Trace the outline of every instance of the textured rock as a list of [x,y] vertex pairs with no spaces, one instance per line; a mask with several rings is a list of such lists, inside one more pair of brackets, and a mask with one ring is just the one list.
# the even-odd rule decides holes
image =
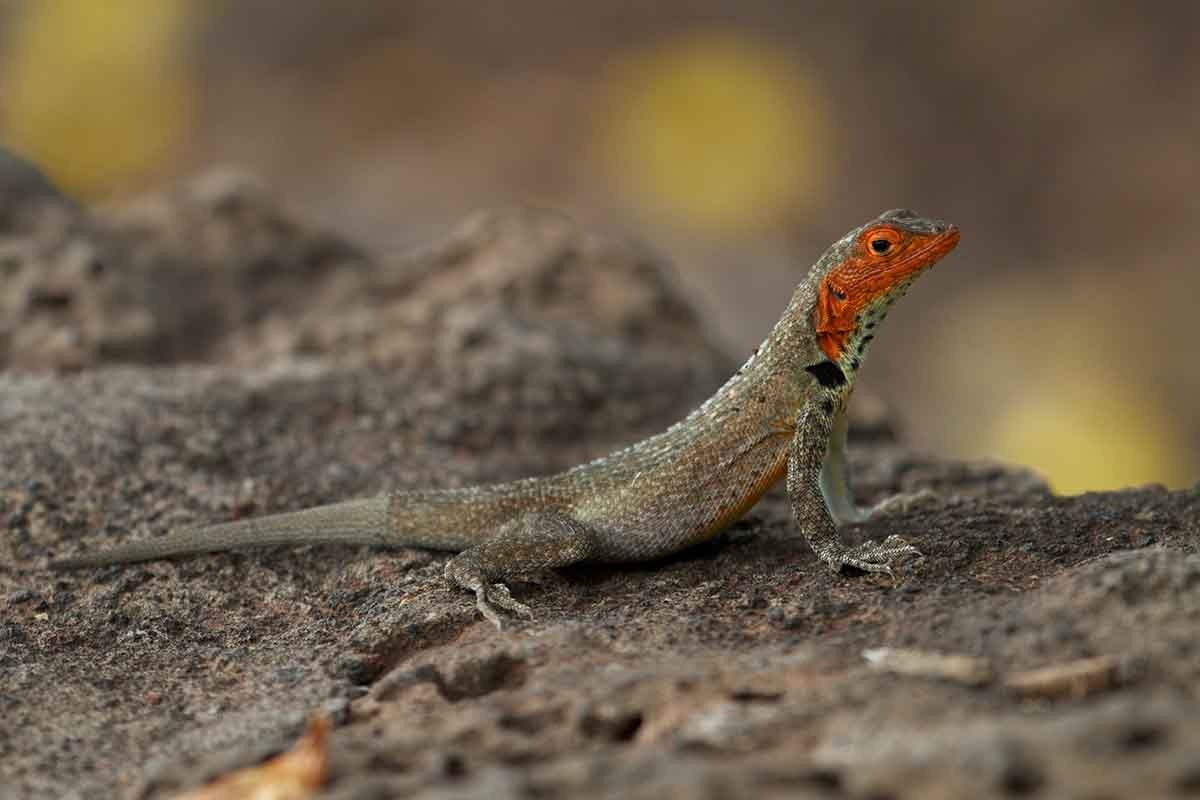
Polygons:
[[[177,526],[300,507],[400,486],[459,485],[560,469],[666,426],[702,400],[732,368],[660,263],[641,249],[580,233],[559,217],[522,212],[480,216],[434,247],[389,264],[289,219],[253,181],[223,173],[127,208],[9,231],[1,245],[27,254],[4,285],[0,386],[0,784],[13,796],[160,796],[280,750],[317,709],[334,718],[328,797],[857,797],[1168,796],[1199,792],[1200,686],[1200,493],[1147,488],[1061,499],[1023,469],[920,459],[892,442],[878,410],[851,456],[862,500],[928,487],[938,498],[850,532],[873,538],[900,531],[926,552],[898,581],[828,575],[793,534],[784,497],[776,492],[717,541],[663,562],[626,568],[585,566],[514,590],[537,608],[537,619],[498,633],[476,618],[471,597],[444,586],[440,554],[319,547],[219,555],[59,575],[44,571],[47,558]],[[1031,702],[994,680],[975,687],[872,670],[860,654],[880,646],[972,655],[1002,673],[1111,654],[1121,663],[1120,679],[1086,696]],[[104,254],[99,274],[63,254]],[[49,306],[34,301],[36,285],[69,300]]]

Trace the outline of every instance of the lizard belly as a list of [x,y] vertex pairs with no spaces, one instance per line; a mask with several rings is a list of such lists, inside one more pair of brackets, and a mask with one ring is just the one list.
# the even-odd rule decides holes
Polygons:
[[743,516],[786,471],[789,434],[783,432],[766,436],[741,452],[723,459],[694,457],[686,470],[677,461],[639,476],[620,491],[576,509],[577,516],[595,529],[599,538],[597,560],[628,561],[663,556],[710,539],[730,524]]
[[758,476],[757,480],[753,481],[746,492],[727,509],[719,511],[717,516],[697,533],[695,542],[705,541],[716,535],[725,528],[745,515],[758,501],[767,490],[782,478],[786,471],[787,459],[787,448],[780,449],[769,469]]

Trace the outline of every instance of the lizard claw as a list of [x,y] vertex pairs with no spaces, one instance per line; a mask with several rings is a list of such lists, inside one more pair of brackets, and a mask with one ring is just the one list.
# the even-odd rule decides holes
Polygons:
[[898,535],[890,535],[882,542],[869,541],[850,549],[833,553],[825,561],[836,572],[845,567],[861,570],[865,572],[886,574],[894,580],[895,576],[891,563],[894,558],[899,558],[922,555],[920,551]]
[[489,593],[489,598],[491,602],[520,617],[527,619],[532,619],[534,615],[529,606],[514,599],[506,585],[502,583],[493,584]]
[[504,630],[504,618],[497,612],[496,606],[525,619],[532,619],[534,615],[530,607],[514,599],[505,585],[501,583],[495,583],[490,586],[482,585],[475,590],[477,610],[499,630]]

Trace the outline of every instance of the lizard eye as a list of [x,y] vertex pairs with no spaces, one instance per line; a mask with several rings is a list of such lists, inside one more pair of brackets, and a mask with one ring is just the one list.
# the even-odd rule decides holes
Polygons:
[[901,239],[900,233],[891,227],[882,227],[869,232],[864,236],[863,240],[869,253],[874,256],[885,256],[893,252],[900,243]]

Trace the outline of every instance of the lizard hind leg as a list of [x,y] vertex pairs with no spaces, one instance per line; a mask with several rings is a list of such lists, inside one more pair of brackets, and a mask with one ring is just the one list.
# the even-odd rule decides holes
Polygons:
[[846,410],[842,409],[834,418],[827,449],[820,471],[819,486],[827,507],[836,525],[841,526],[861,522],[894,512],[904,513],[919,505],[938,499],[938,495],[925,487],[915,492],[894,495],[866,508],[858,507],[849,483],[846,453],[847,423]]
[[833,419],[827,450],[821,466],[819,478],[819,486],[829,512],[835,523],[839,526],[863,521],[871,516],[871,511],[862,509],[857,504],[849,484],[846,454],[846,444],[848,423],[846,411],[843,407]]
[[588,559],[595,551],[595,535],[591,528],[567,514],[559,512],[527,512],[505,524],[495,535],[455,556],[445,566],[445,576],[450,582],[475,594],[477,607],[481,614],[499,629],[503,627],[503,620],[496,607],[527,619],[533,616],[531,609],[513,598],[502,580],[570,565]]

